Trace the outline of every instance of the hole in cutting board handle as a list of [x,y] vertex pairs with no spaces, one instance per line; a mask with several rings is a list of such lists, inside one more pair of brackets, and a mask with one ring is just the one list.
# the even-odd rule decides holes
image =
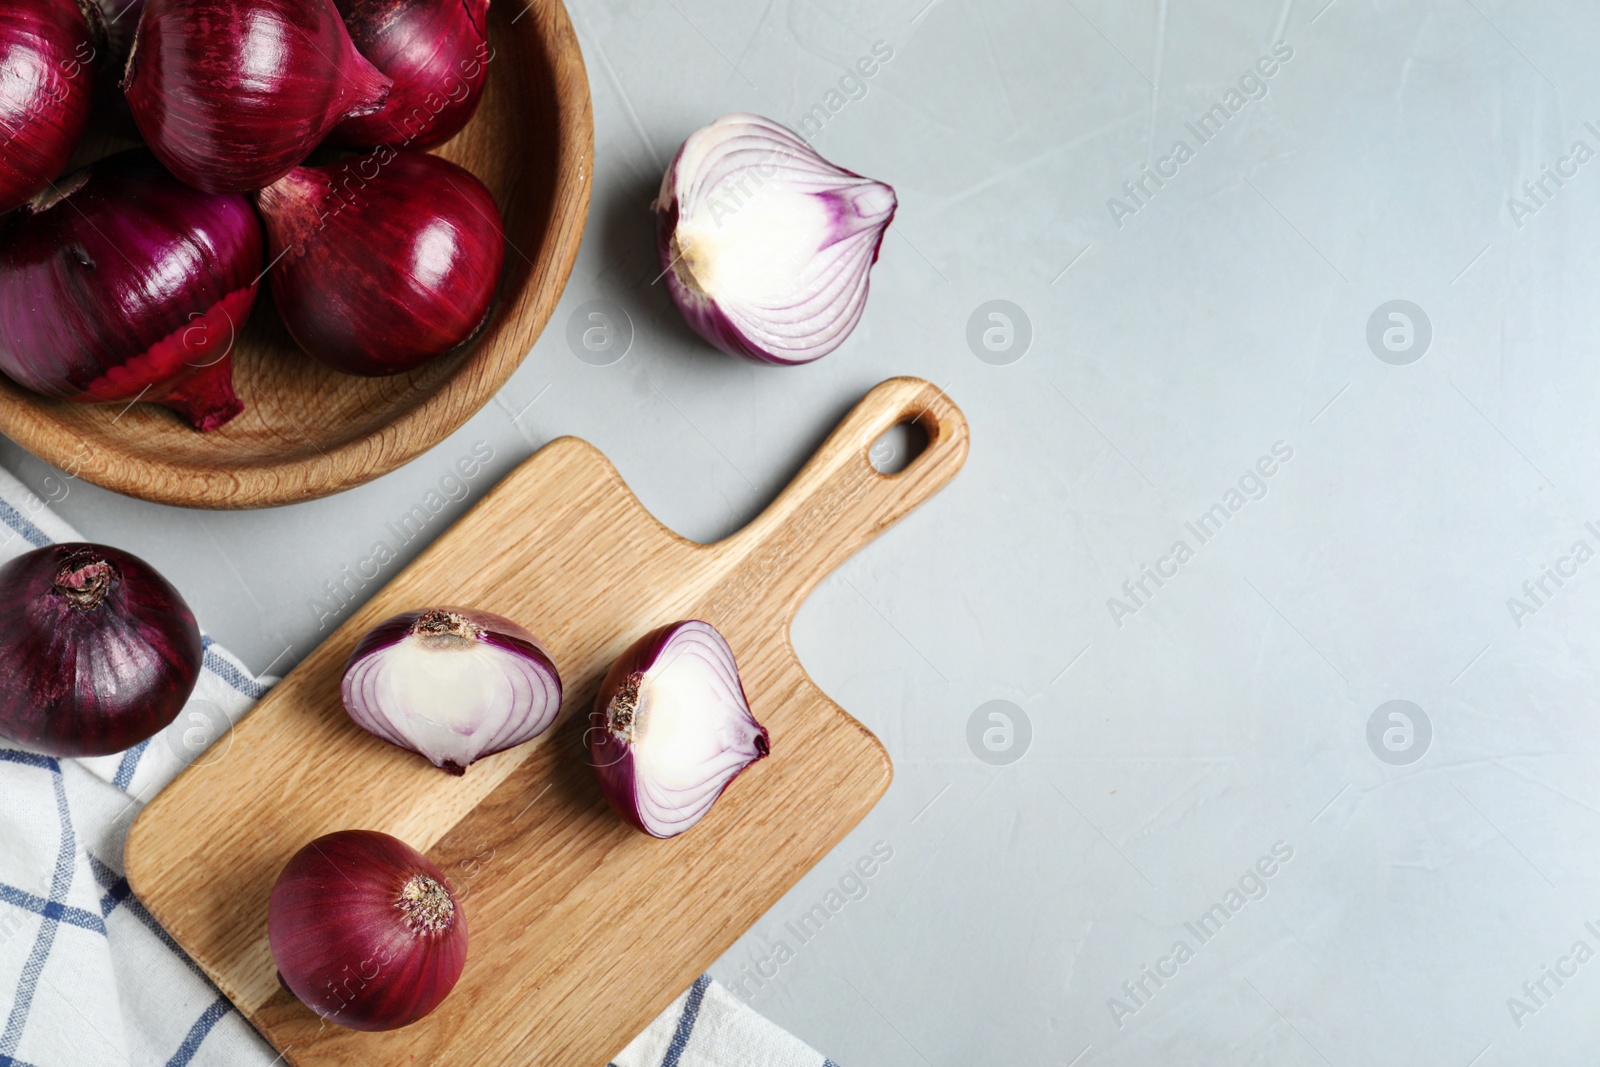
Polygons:
[[876,439],[867,450],[868,462],[877,473],[884,476],[894,476],[905,470],[926,450],[930,442],[930,436],[921,417],[908,417],[891,427]]

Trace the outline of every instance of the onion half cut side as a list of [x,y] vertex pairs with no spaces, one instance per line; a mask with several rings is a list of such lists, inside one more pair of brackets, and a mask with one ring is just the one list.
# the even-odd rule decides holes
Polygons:
[[731,114],[690,135],[668,168],[656,202],[658,255],[670,293],[690,327],[724,352],[760,363],[788,365],[810,362],[836,350],[854,330],[866,307],[869,276],[898,205],[894,188],[831,164],[789,129],[754,114]]
[[737,775],[770,753],[769,733],[751,714],[731,648],[721,634],[707,622],[692,620],[664,626],[636,642],[614,663],[597,696],[586,740],[603,792],[616,812],[637,828],[657,838],[675,837],[700,821]]
[[547,730],[559,713],[563,688],[553,661],[536,637],[511,620],[491,613],[463,608],[438,608],[395,615],[366,634],[348,659],[341,685],[341,699],[350,718],[364,730],[396,746],[418,753],[449,773],[461,775],[472,762],[530,740]]

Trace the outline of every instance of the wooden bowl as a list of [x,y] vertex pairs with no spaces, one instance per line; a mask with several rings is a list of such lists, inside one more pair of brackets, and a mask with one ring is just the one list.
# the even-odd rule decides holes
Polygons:
[[273,312],[267,285],[234,350],[235,386],[246,410],[221,429],[201,435],[166,409],[147,404],[88,405],[43,398],[0,377],[0,432],[63,472],[122,493],[165,504],[217,509],[265,507],[312,499],[365,483],[408,462],[453,432],[482,407],[521,364],[553,312],[576,258],[590,203],[593,150],[592,102],[580,49],[562,0],[495,0],[490,11],[490,43],[494,53],[483,99],[474,120],[437,152],[475,173],[492,192],[504,216],[507,246],[505,273],[492,320],[473,346],[408,374],[365,379],[328,370],[299,350]]

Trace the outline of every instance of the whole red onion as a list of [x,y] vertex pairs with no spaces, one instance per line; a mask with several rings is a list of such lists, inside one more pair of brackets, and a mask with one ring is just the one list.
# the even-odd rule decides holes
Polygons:
[[314,358],[345,373],[376,376],[411,370],[469,340],[486,321],[503,267],[504,241],[500,214],[490,193],[473,175],[450,162],[424,153],[380,148],[372,154],[342,163],[297,168],[257,194],[256,202],[266,223],[271,263],[271,283],[278,312],[296,341]]
[[231,345],[253,306],[263,265],[262,225],[244,196],[195,192],[165,172],[147,152],[134,150],[101,161],[63,180],[58,188],[0,222],[0,370],[25,387],[44,394],[84,403],[151,401],[172,408],[203,432],[223,424],[244,408],[232,388]]
[[149,738],[174,720],[196,684],[202,656],[200,635],[193,616],[180,594],[145,561],[117,549],[86,543],[66,543],[33,550],[0,567],[0,685],[0,736],[56,756],[93,756],[119,752]]
[[421,149],[440,144],[455,135],[472,117],[478,106],[492,52],[487,41],[488,0],[336,0],[357,49],[394,83],[382,110],[344,120],[331,134],[332,141],[357,148],[383,144]]
[[369,1031],[395,1030],[423,1018],[439,1005],[458,981],[467,956],[468,937],[465,913],[439,869],[424,856],[393,836],[373,831],[349,830],[321,836],[300,850],[281,871],[270,896],[268,926],[269,943],[284,986],[319,1016],[350,1029]]
[[89,24],[73,0],[9,0],[0,7],[0,213],[11,211],[48,187],[67,165],[86,128],[92,108],[95,52]]
[[342,118],[376,110],[384,101],[391,82],[357,52],[331,0],[147,0],[122,84],[135,122],[157,157],[186,184],[211,192],[242,192],[265,187],[304,160]]
[[752,716],[731,648],[719,632],[707,622],[693,620],[667,625],[640,638],[612,665],[597,695],[585,739],[603,793],[615,811],[634,826],[660,839],[678,835],[701,820],[736,776],[771,752],[768,732]]

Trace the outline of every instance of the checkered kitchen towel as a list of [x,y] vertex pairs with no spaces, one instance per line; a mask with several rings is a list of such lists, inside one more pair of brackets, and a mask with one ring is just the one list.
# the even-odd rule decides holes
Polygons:
[[[269,1067],[279,1059],[130,893],[121,872],[124,837],[140,806],[264,694],[270,682],[253,678],[237,660],[206,638],[201,678],[185,711],[164,733],[118,756],[65,761],[0,746],[0,1067],[185,1067]],[[834,1067],[703,976],[616,1059],[614,1067]],[[6,471],[0,470],[0,563],[48,543],[83,539]]]

